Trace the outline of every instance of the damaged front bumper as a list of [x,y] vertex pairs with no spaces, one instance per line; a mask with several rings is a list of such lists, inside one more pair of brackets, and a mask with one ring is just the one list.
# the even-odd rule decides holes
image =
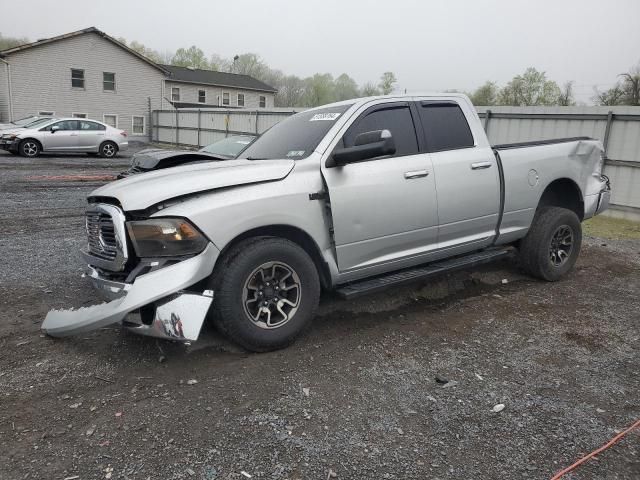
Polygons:
[[210,276],[220,251],[210,243],[201,254],[193,257],[139,276],[130,284],[111,281],[100,277],[95,269],[89,269],[89,278],[102,295],[110,299],[110,302],[75,310],[53,310],[48,313],[42,325],[42,330],[49,335],[56,337],[69,336],[93,330],[116,323],[121,323],[133,332],[156,337],[184,341],[196,341],[208,310],[213,300],[213,292],[209,290],[200,293],[183,290]]

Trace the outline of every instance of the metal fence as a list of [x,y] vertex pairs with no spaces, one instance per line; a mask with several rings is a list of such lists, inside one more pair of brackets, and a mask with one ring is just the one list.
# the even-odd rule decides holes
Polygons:
[[190,147],[197,147],[210,144],[231,135],[240,134],[260,134],[285,118],[301,110],[284,109],[278,110],[233,110],[211,109],[181,109],[177,110],[156,110],[152,112],[152,141]]
[[564,137],[589,136],[601,140],[605,149],[606,157],[604,173],[610,177],[613,186],[612,203],[620,215],[640,219],[640,107],[476,107],[491,143],[496,144]]
[[[611,179],[613,187],[612,205],[622,214],[640,219],[640,107],[480,107],[476,108],[483,122],[491,144],[497,144],[564,137],[588,136],[602,140],[607,156],[605,172]],[[152,140],[156,142],[193,147],[208,145],[229,135],[247,133],[260,134],[288,116],[301,110],[284,109],[266,110],[181,109],[177,110],[155,110],[152,115]]]

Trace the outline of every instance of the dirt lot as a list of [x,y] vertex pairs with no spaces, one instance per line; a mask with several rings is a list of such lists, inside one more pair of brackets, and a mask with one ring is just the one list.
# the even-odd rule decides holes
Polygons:
[[[42,336],[38,327],[49,308],[88,305],[96,298],[80,277],[83,267],[77,252],[82,245],[84,196],[104,180],[59,175],[109,175],[126,167],[129,158],[47,157],[28,160],[0,153],[0,258],[0,479],[244,479],[410,478],[469,479],[543,479],[604,443],[640,417],[640,240],[588,239],[575,271],[559,284],[540,283],[522,275],[514,263],[506,262],[478,272],[457,274],[438,282],[399,289],[348,303],[326,294],[315,326],[291,348],[270,354],[247,354],[207,329],[203,340],[188,348],[108,328],[77,338],[53,339]],[[640,432],[636,431],[568,477],[576,479],[640,479]],[[445,385],[435,382],[436,375],[451,380]],[[499,414],[491,410],[499,403],[506,406]]]

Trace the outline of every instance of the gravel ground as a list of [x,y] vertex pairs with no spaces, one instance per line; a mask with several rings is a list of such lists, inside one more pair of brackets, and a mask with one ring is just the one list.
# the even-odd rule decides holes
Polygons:
[[[77,338],[53,339],[40,335],[39,326],[48,309],[83,305],[96,301],[89,287],[78,277],[84,267],[76,252],[84,243],[82,214],[85,194],[104,181],[45,178],[62,175],[109,175],[127,166],[129,158],[50,157],[28,160],[0,153],[0,253],[2,260],[0,290],[0,479],[243,479],[412,478],[499,479],[546,478],[602,444],[640,417],[640,240],[587,239],[576,269],[564,280],[555,284],[537,282],[523,275],[511,261],[349,302],[325,294],[315,326],[290,349],[266,354],[247,354],[207,328],[201,341],[188,348],[107,328]],[[565,478],[580,479],[640,479],[640,432],[636,431]],[[450,380],[445,385],[435,381],[436,375]],[[500,413],[491,410],[496,404],[506,405]]]

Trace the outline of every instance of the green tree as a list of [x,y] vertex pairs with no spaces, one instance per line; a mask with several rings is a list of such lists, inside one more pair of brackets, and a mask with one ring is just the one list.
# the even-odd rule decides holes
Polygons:
[[474,105],[479,106],[487,106],[496,105],[498,98],[499,88],[496,82],[487,81],[486,83],[479,87],[473,92],[468,95]]
[[179,48],[176,52],[171,62],[172,65],[186,67],[191,67],[199,69],[210,69],[210,65],[203,51],[194,45],[186,49],[184,48]]
[[380,79],[379,88],[383,95],[388,95],[393,91],[394,87],[397,82],[394,72],[384,72]]
[[365,97],[374,96],[380,95],[380,90],[371,82],[366,82],[362,87],[360,91],[361,96]]
[[561,91],[557,83],[546,78],[546,73],[538,71],[534,68],[530,67],[521,75],[515,77],[500,91],[498,103],[502,105],[521,106],[556,105],[560,96]]
[[246,53],[235,56],[231,63],[231,71],[232,73],[248,75],[260,80],[266,77],[269,72],[269,68],[259,55],[252,53]]
[[309,78],[305,79],[305,92],[303,102],[304,106],[313,107],[333,102],[335,98],[334,95],[334,81],[332,75],[327,73],[328,74],[316,74]]
[[25,44],[30,43],[29,39],[25,37],[13,37],[5,36],[0,33],[0,51],[8,49]]
[[340,101],[345,100],[356,98],[358,97],[358,86],[356,82],[350,76],[344,73],[335,79],[334,86],[334,92],[336,101]]

